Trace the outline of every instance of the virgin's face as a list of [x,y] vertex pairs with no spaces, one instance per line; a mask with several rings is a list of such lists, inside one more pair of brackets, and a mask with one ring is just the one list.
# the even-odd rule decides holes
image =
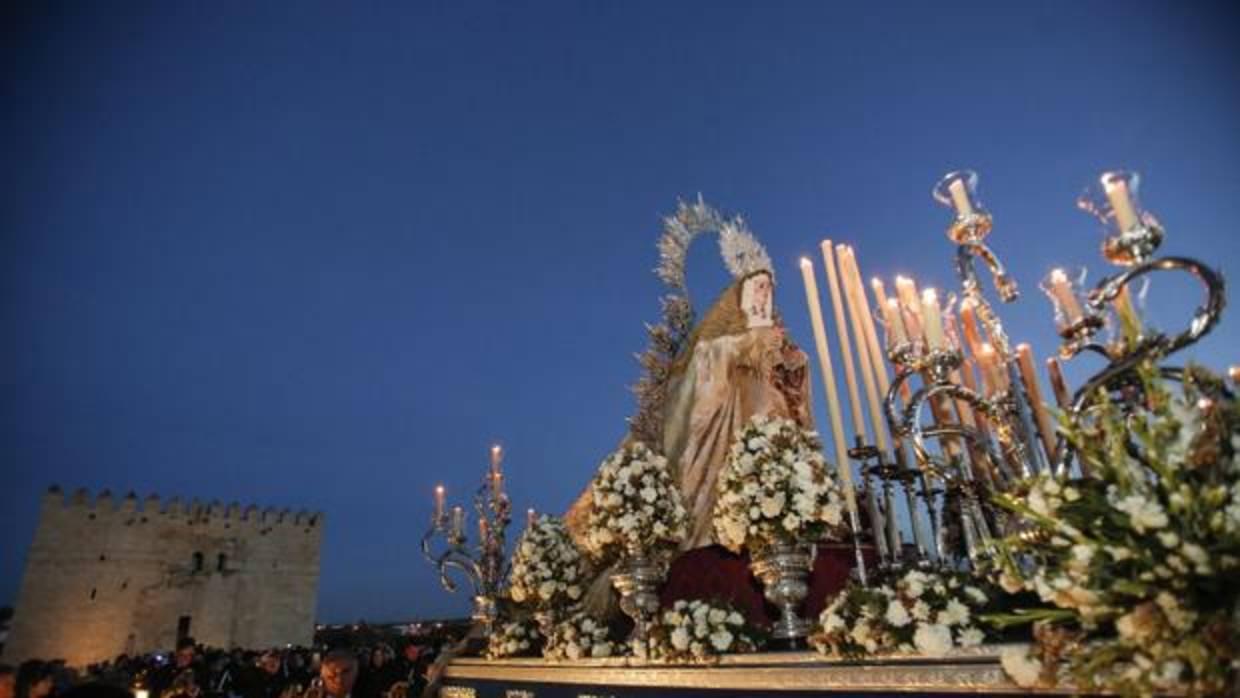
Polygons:
[[763,273],[751,277],[743,283],[741,297],[742,309],[746,316],[749,328],[762,327],[770,327],[773,323],[773,290],[770,275]]

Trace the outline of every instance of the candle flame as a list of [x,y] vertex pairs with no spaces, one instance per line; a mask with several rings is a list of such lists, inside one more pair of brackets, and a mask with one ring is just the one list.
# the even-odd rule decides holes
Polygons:
[[1066,272],[1060,268],[1054,268],[1050,273],[1050,278],[1051,282],[1056,284],[1061,283],[1066,283],[1068,279]]
[[980,347],[978,351],[979,356],[985,356],[989,357],[995,353],[993,346],[989,343],[983,342]]
[[925,288],[922,294],[923,303],[930,304],[937,304],[937,294],[935,288]]
[[435,491],[437,495],[441,495],[445,493],[445,489],[443,485],[438,485],[435,487]]
[[812,267],[812,263],[807,257],[803,256],[800,259],[800,265],[803,269],[807,269]]

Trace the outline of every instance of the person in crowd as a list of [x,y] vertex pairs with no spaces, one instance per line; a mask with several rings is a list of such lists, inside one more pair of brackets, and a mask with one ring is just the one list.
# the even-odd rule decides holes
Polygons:
[[280,653],[274,650],[268,650],[259,657],[256,665],[243,674],[243,679],[239,693],[245,698],[278,698],[288,683]]
[[51,698],[54,694],[54,673],[53,666],[49,663],[38,660],[30,660],[21,664],[16,675],[14,698]]
[[384,698],[393,684],[404,679],[405,672],[399,663],[394,660],[394,653],[388,645],[382,644],[372,649],[369,654],[369,661],[359,677],[356,693],[359,698]]
[[14,698],[15,692],[16,676],[13,668],[6,664],[0,664],[0,698]]
[[202,691],[202,687],[208,685],[205,668],[200,659],[194,638],[186,637],[177,642],[172,663],[159,670],[152,678],[152,695],[158,698],[196,698]]
[[352,698],[354,686],[358,677],[359,663],[355,654],[347,649],[337,649],[328,653],[322,660],[320,676],[326,698]]

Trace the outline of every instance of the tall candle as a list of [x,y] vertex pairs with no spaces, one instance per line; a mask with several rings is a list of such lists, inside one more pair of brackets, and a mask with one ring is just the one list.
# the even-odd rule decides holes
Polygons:
[[864,441],[868,441],[862,405],[859,394],[844,308],[844,300],[840,288],[836,266],[834,248],[830,240],[824,240],[821,244],[821,250],[828,277],[828,288],[830,293],[844,365],[846,382],[855,435]]
[[844,433],[841,412],[823,319],[818,288],[815,280],[812,261],[802,257],[800,264],[822,378],[826,394],[829,419],[831,426],[838,471],[840,475],[851,522],[859,522],[859,511],[857,505],[850,463],[847,454],[848,447]]
[[983,342],[978,326],[976,315],[976,302],[972,297],[966,297],[961,303],[960,312],[961,329],[971,354],[976,356]]
[[1075,323],[1081,319],[1083,315],[1082,309],[1073,291],[1067,275],[1062,269],[1056,268],[1051,271],[1049,277],[1049,285],[1051,293],[1058,303],[1066,324],[1070,325]]
[[534,508],[527,509],[526,524],[527,528],[531,528],[534,526],[536,519],[536,512]]
[[1228,374],[1231,380],[1234,384],[1240,385],[1240,365],[1233,365],[1228,368]]
[[995,364],[997,360],[996,354],[992,346],[988,343],[982,343],[978,351],[975,356],[982,379],[985,395],[990,396],[999,390],[995,374]]
[[503,473],[498,471],[491,474],[491,478],[492,492],[495,497],[499,497],[502,493],[503,489]]
[[869,337],[873,332],[872,319],[863,306],[864,292],[856,266],[854,249],[850,246],[839,245],[837,249],[850,315],[858,346],[858,357],[868,401],[872,423],[876,436],[877,445],[881,451],[888,452],[890,448],[883,409],[875,381],[879,372],[883,370],[880,357],[871,355]]
[[482,542],[486,541],[488,537],[488,521],[484,518],[479,518],[478,525],[479,541]]
[[1127,184],[1124,180],[1107,178],[1104,183],[1105,193],[1111,205],[1120,232],[1126,232],[1138,226],[1139,220],[1131,199]]
[[[873,319],[863,306],[864,290],[856,267],[855,254],[851,246],[838,245],[836,249],[843,286],[852,324],[857,341],[857,354],[877,445],[882,454],[891,452],[891,445],[887,433],[884,413],[876,385],[877,372],[881,370],[881,357],[871,355],[869,338],[873,331]],[[888,508],[885,518],[885,530],[876,530],[875,535],[880,539],[885,533],[891,555],[896,559],[901,553],[902,543],[891,497],[888,492],[884,497]]]
[[443,519],[445,507],[445,489],[443,485],[436,485],[434,492],[434,521],[437,523]]
[[967,217],[973,214],[973,210],[969,198],[968,192],[964,180],[958,178],[949,183],[948,188],[954,206],[957,212],[960,217]]
[[945,349],[946,345],[943,332],[941,314],[936,291],[932,288],[928,288],[923,291],[921,300],[922,312],[925,326],[924,330],[928,348],[932,350]]
[[1030,345],[1026,343],[1020,343],[1016,348],[1018,363],[1022,380],[1034,413],[1037,428],[1048,462],[1053,461],[1055,436],[1053,424],[1046,409],[1040,390],[1034,366],[1032,353]]
[[465,513],[462,507],[458,506],[454,506],[452,510],[452,537],[457,539],[464,537]]

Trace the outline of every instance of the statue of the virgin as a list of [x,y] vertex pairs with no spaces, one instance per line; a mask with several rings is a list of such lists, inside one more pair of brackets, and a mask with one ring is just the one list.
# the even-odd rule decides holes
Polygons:
[[[625,441],[640,440],[667,457],[690,515],[690,533],[681,550],[690,550],[715,543],[712,516],[717,493],[716,484],[737,430],[756,415],[788,417],[812,429],[807,358],[787,337],[773,303],[774,277],[768,256],[739,218],[726,219],[700,200],[692,206],[682,203],[676,215],[667,219],[659,247],[663,256],[657,273],[673,290],[664,300],[665,322],[650,328],[652,348],[640,358],[647,371],[637,388],[639,408]],[[696,325],[692,323],[684,277],[684,255],[697,233],[718,231],[724,261],[734,279]],[[565,515],[568,526],[578,540],[583,540],[591,501],[588,488]]]

